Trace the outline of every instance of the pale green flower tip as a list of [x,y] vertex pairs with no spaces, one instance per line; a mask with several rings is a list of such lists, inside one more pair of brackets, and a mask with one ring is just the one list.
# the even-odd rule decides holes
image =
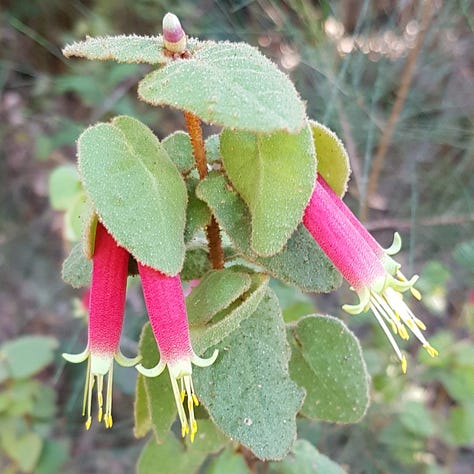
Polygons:
[[397,232],[394,233],[393,241],[390,247],[384,250],[387,255],[394,255],[398,253],[401,249],[402,245],[402,240],[400,234]]
[[130,358],[124,355],[123,354],[119,349],[115,355],[115,361],[120,365],[124,367],[132,367],[139,363],[142,359],[142,355],[137,355],[136,357],[132,358]]
[[160,360],[158,364],[154,367],[152,368],[146,368],[141,364],[136,365],[135,367],[139,373],[147,377],[156,377],[160,375],[166,367],[166,363],[161,360]]
[[217,358],[219,352],[216,348],[213,353],[211,357],[207,358],[202,358],[194,354],[191,360],[194,365],[201,367],[207,367],[213,364]]
[[359,302],[361,303],[353,305],[346,304],[342,306],[342,309],[346,312],[350,314],[355,315],[359,314],[365,311],[365,306],[366,306],[363,302]]
[[62,356],[65,360],[71,363],[80,363],[86,360],[89,355],[89,351],[87,347],[84,351],[78,354],[75,354],[63,353]]

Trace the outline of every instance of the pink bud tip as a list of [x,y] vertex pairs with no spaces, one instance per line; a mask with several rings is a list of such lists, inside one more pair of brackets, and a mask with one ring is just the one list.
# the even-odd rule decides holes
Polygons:
[[180,44],[185,36],[185,34],[180,22],[177,16],[171,13],[167,13],[163,19],[163,35],[165,46],[168,50],[170,45]]

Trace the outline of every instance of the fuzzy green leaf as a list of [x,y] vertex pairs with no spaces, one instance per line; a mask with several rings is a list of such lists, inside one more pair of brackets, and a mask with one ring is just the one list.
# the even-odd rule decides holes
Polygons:
[[195,164],[194,162],[193,151],[189,135],[185,132],[181,131],[177,131],[163,139],[162,145],[180,172],[184,174],[188,173],[193,169]]
[[227,233],[238,251],[242,254],[245,259],[262,267],[274,277],[298,287],[305,291],[318,292],[328,292],[336,288],[341,282],[340,275],[303,225],[299,225],[289,240],[285,248],[279,253],[271,257],[260,257],[251,249],[250,240],[251,227],[249,210],[238,194],[230,189],[224,176],[214,172],[200,183],[197,189],[197,195],[206,202],[213,212],[220,225]]
[[207,272],[211,269],[208,251],[207,252],[207,247],[201,246],[198,246],[190,248],[186,251],[186,255],[184,263],[183,268],[180,274],[182,281],[189,281],[199,279]]
[[198,355],[220,342],[239,327],[241,323],[254,313],[265,293],[269,280],[268,276],[261,274],[253,274],[251,277],[251,284],[249,290],[223,311],[214,317],[214,323],[203,328],[199,327],[191,328],[191,336],[194,349]]
[[[164,54],[163,39],[161,35],[155,36],[119,35],[120,36],[89,37],[85,40],[68,45],[62,51],[67,58],[74,57],[85,58],[91,60],[115,61],[121,63],[132,63],[165,64],[173,59],[168,55]],[[188,49],[192,52],[199,43],[196,39],[190,38],[187,43]]]
[[270,463],[269,470],[269,474],[312,474],[316,473],[325,474],[345,474],[346,472],[337,464],[322,454],[309,442],[303,439],[299,439],[295,443],[287,457],[279,463],[274,462]]
[[138,261],[155,268],[166,274],[173,275],[180,271],[183,263],[185,250],[183,238],[187,200],[186,188],[183,179],[159,142],[150,129],[140,122],[130,117],[121,116],[114,119],[111,124],[99,124],[89,128],[79,137],[78,148],[79,169],[86,189],[93,202],[99,218],[113,235],[119,244],[126,248]]
[[248,205],[252,219],[251,247],[260,256],[270,256],[280,251],[302,219],[304,210],[310,199],[316,178],[316,156],[310,128],[306,126],[299,134],[295,135],[282,132],[276,132],[270,135],[257,134],[226,129],[221,134],[220,149],[226,173],[233,185]]
[[296,326],[292,327],[289,332],[292,351],[292,357],[290,363],[290,372],[293,380],[306,389],[307,394],[301,413],[308,418],[337,422],[349,423],[358,421],[365,413],[369,403],[369,378],[358,340],[339,319],[328,316],[316,316],[312,315],[301,319]]
[[281,459],[287,454],[296,437],[296,414],[300,407],[303,399],[303,393],[289,377],[288,368],[289,347],[286,340],[284,324],[276,296],[268,288],[255,312],[217,346],[220,350],[219,356],[211,367],[195,369],[194,374],[195,387],[201,400],[215,423],[229,436],[248,448],[261,459]]
[[72,248],[71,252],[64,262],[63,262],[61,275],[63,280],[74,288],[86,287],[90,285],[92,272],[92,261],[88,259],[84,256],[83,247],[81,243],[78,243]]
[[191,112],[206,122],[221,125],[225,127],[262,132],[284,130],[294,133],[304,127],[305,107],[289,78],[278,69],[276,65],[266,58],[256,49],[244,43],[214,42],[202,42],[189,59],[176,60],[149,74],[139,83],[138,92],[141,99],[154,105],[164,105]]
[[241,272],[237,272],[230,269],[225,269],[221,270],[213,270],[206,274],[199,284],[192,291],[186,300],[186,304],[190,326],[196,326],[204,324],[211,320],[218,312],[226,308],[241,295],[250,288],[251,283],[251,279],[249,275]]
[[344,195],[347,189],[347,184],[351,170],[348,155],[342,142],[335,133],[323,125],[310,119],[310,125],[314,141],[318,163],[318,171],[334,191],[341,197]]
[[[155,435],[156,442],[161,443],[165,441],[169,436],[169,432],[172,424],[176,417],[177,411],[172,391],[169,377],[167,373],[164,373],[156,377],[144,377],[143,379],[151,426]],[[159,360],[159,353],[156,342],[149,323],[146,323],[143,328],[139,345],[139,352],[142,356],[141,364],[147,368],[155,367]]]

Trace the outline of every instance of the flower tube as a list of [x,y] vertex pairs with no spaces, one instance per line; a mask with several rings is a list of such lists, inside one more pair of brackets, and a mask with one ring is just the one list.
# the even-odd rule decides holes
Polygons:
[[[130,360],[121,353],[119,346],[124,314],[129,253],[119,245],[99,221],[97,226],[93,259],[93,266],[89,302],[88,343],[86,348],[81,354],[62,354],[68,362],[78,363],[88,359],[87,371],[83,404],[83,416],[86,415],[85,427],[89,430],[92,420],[91,413],[93,387],[96,382],[97,388],[98,418],[100,423],[103,418],[106,428],[112,427],[112,398],[113,360],[124,366],[132,366],[139,362],[140,356]],[[107,382],[105,404],[105,415],[103,408],[103,392],[104,378],[107,374]]]
[[399,265],[395,262],[391,263],[388,256],[340,199],[329,187],[319,175],[317,182],[309,203],[305,210],[303,223],[315,240],[359,296],[360,302],[356,305],[344,305],[343,309],[352,314],[357,314],[371,309],[390,342],[402,364],[402,371],[406,372],[407,364],[405,355],[401,351],[387,324],[391,327],[393,333],[398,335],[403,339],[409,339],[407,326],[433,358],[438,353],[428,342],[421,331],[425,326],[413,313],[403,300],[402,293],[413,288],[414,279],[407,281],[399,272]]
[[[194,407],[200,403],[196,397],[192,380],[192,364],[202,367],[207,367],[215,361],[218,351],[216,350],[210,358],[204,359],[197,356],[191,346],[187,315],[181,282],[180,275],[168,276],[148,266],[138,263],[145,302],[154,336],[160,353],[160,360],[155,367],[147,369],[140,364],[135,367],[143,376],[154,377],[162,373],[167,365],[181,426],[182,437],[189,433],[192,442],[197,431],[197,424],[194,414]],[[186,413],[183,404],[187,396],[188,417]],[[177,385],[180,380],[180,389]]]

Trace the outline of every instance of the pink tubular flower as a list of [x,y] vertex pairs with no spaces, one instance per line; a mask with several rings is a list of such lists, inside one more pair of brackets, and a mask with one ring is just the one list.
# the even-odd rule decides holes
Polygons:
[[[218,354],[217,349],[209,359],[202,359],[195,354],[191,346],[187,315],[181,282],[179,274],[171,277],[138,262],[144,297],[152,328],[160,353],[160,361],[154,368],[146,369],[140,364],[135,367],[142,374],[149,377],[155,377],[162,373],[167,364],[180,421],[183,437],[189,433],[192,442],[197,431],[197,423],[194,416],[194,406],[200,404],[195,394],[191,376],[192,372],[192,363],[201,367],[209,366],[214,362]],[[183,404],[186,395],[189,418],[189,424]],[[181,389],[178,388],[178,380],[181,380]]]
[[417,277],[409,281],[399,272],[400,265],[389,256],[400,248],[399,235],[395,237],[394,243],[388,251],[384,251],[336,194],[332,190],[322,177],[318,176],[317,182],[303,218],[304,225],[329,258],[359,296],[360,303],[356,305],[344,305],[343,309],[352,314],[357,314],[371,309],[394,349],[401,362],[403,372],[406,372],[407,363],[386,323],[390,325],[393,333],[399,334],[402,339],[409,339],[406,325],[420,341],[433,358],[438,352],[430,345],[421,332],[425,327],[404,302],[402,293],[410,289],[415,296],[419,296],[419,292],[412,287]]
[[[129,253],[123,248],[118,246],[116,242],[101,223],[97,223],[89,304],[88,343],[86,348],[81,354],[63,354],[64,358],[70,362],[78,363],[88,359],[88,363],[83,405],[83,416],[87,413],[86,426],[89,430],[92,420],[91,415],[92,393],[95,381],[97,384],[98,419],[100,423],[103,417],[106,428],[112,427],[112,395],[113,363],[114,359],[123,366],[132,366],[139,362],[140,358],[128,359],[120,351],[119,344],[124,314]],[[103,387],[105,374],[107,377],[105,415],[103,411]]]

